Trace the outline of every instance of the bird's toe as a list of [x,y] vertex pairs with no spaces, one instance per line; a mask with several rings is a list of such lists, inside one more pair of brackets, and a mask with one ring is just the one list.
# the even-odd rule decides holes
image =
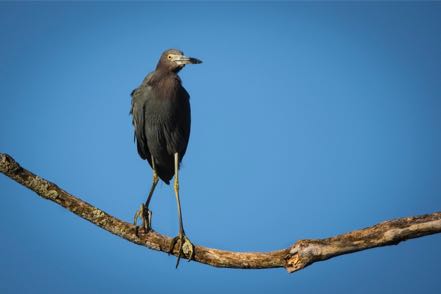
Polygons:
[[[152,212],[144,205],[146,204],[141,204],[140,209],[135,213],[134,220],[134,224],[136,227],[136,234],[138,234],[139,228],[140,227],[144,229],[146,233],[150,231],[151,229]],[[141,218],[142,222],[141,226],[139,226],[138,225],[138,219]]]
[[188,261],[192,260],[194,256],[194,246],[186,235],[182,234],[173,238],[171,241],[169,249],[169,254],[173,253],[175,245],[178,243],[179,245],[178,253],[177,257],[176,268],[180,265],[179,264],[181,257],[184,257],[188,259]]

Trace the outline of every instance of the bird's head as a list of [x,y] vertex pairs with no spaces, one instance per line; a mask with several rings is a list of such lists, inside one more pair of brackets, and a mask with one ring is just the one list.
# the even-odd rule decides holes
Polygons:
[[175,49],[170,49],[163,52],[157,66],[157,70],[159,68],[164,69],[178,73],[186,64],[198,64],[202,63],[202,61],[198,59],[192,57],[188,57],[184,55],[182,51]]

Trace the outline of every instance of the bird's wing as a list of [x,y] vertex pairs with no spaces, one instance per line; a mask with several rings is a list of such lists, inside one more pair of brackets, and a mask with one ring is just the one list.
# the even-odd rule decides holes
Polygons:
[[132,119],[132,123],[134,127],[134,135],[137,145],[137,149],[139,154],[142,159],[147,159],[151,166],[151,156],[150,152],[148,148],[147,139],[144,128],[145,126],[145,105],[146,95],[146,91],[149,91],[149,88],[142,85],[142,86],[132,91],[131,95],[132,97],[132,104],[131,109]]
[[185,142],[185,146],[181,152],[181,158],[183,157],[186,151],[190,135],[191,123],[191,110],[189,101],[190,97],[187,91],[182,86],[182,93],[183,97],[181,106],[181,113],[180,120],[181,120],[179,124],[181,133]]
[[169,132],[165,133],[167,145],[167,150],[169,154],[173,154],[174,152],[178,152],[181,159],[182,159],[186,152],[187,146],[189,141],[191,122],[191,112],[189,100],[189,95],[185,88],[180,87],[177,97],[179,98],[173,102],[174,113],[173,120],[169,121],[168,130],[170,130]]

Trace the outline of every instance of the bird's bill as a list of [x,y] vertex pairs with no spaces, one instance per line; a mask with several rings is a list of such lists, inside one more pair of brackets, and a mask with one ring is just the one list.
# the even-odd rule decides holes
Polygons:
[[184,56],[185,55],[174,55],[173,57],[173,61],[180,65],[191,64],[198,64],[202,63],[202,61],[196,58]]

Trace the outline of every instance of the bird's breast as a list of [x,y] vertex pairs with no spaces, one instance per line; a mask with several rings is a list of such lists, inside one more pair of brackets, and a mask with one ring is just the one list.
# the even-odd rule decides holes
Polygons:
[[179,94],[181,86],[181,83],[177,80],[173,78],[168,78],[166,79],[161,79],[153,89],[156,94],[155,96],[162,100],[174,100],[179,98]]

